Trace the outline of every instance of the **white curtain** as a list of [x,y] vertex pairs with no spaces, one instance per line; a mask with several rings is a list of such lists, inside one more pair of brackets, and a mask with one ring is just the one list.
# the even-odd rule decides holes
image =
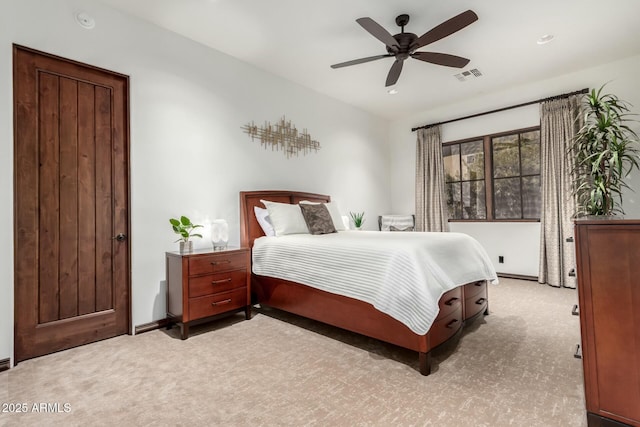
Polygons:
[[540,245],[540,255],[538,281],[552,286],[576,288],[576,278],[569,276],[570,270],[575,268],[574,243],[565,240],[573,235],[573,226],[572,217],[576,208],[571,177],[573,162],[569,152],[569,147],[572,139],[580,127],[580,94],[571,97],[543,102],[540,106],[541,126],[541,197],[542,203]]
[[445,194],[445,184],[440,125],[424,129],[419,129],[417,133],[416,156],[416,231],[449,231],[447,216],[447,202]]

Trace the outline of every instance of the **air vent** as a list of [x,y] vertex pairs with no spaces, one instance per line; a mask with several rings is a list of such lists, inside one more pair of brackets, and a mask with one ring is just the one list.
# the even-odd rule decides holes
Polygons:
[[463,82],[473,78],[482,76],[482,74],[479,70],[474,68],[470,70],[466,70],[460,73],[454,75],[459,81]]

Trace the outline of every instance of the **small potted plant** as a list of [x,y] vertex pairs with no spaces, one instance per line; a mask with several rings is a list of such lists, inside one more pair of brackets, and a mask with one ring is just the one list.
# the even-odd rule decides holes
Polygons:
[[354,212],[350,212],[350,216],[352,220],[356,230],[360,230],[364,223],[364,212],[358,213]]
[[189,218],[185,216],[181,216],[180,219],[172,218],[169,221],[172,226],[173,231],[181,237],[175,242],[180,242],[180,253],[187,253],[191,252],[193,248],[192,244],[191,237],[198,237],[202,238],[202,234],[193,233],[194,229],[204,227],[201,225],[193,224]]

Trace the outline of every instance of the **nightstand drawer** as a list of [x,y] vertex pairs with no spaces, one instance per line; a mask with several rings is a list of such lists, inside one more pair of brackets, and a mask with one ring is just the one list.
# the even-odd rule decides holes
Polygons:
[[247,262],[247,252],[235,253],[230,253],[222,252],[218,254],[212,254],[189,258],[189,275],[191,276],[204,274],[217,273],[219,272],[246,268]]
[[243,287],[232,291],[219,293],[213,295],[190,299],[189,308],[190,320],[194,320],[226,312],[247,306],[247,288]]
[[192,298],[226,291],[242,287],[246,287],[246,283],[247,273],[244,269],[190,278],[189,281],[189,297]]

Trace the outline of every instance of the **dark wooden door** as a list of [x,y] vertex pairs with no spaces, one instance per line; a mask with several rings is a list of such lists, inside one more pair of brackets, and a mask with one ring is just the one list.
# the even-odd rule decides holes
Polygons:
[[130,297],[128,223],[128,77],[14,45],[14,129],[15,295],[15,362],[130,332]]

